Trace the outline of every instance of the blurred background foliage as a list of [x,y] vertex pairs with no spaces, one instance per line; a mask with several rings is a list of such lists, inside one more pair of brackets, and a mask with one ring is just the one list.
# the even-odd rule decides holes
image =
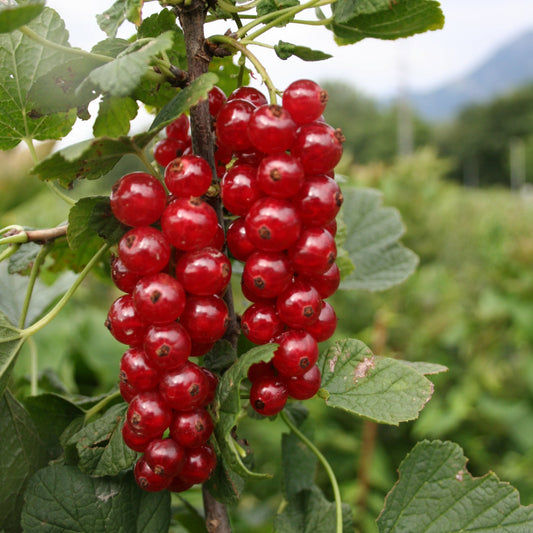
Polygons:
[[[447,365],[450,371],[434,377],[435,394],[417,421],[396,427],[378,426],[325,407],[319,398],[306,402],[312,419],[305,427],[332,464],[338,476],[344,501],[353,505],[359,531],[372,532],[384,498],[396,480],[398,464],[417,441],[423,438],[453,440],[461,445],[470,459],[468,467],[475,476],[492,470],[519,489],[523,505],[533,503],[533,317],[533,196],[526,183],[533,178],[533,87],[527,87],[488,103],[469,107],[445,124],[430,124],[413,115],[413,154],[397,158],[397,114],[395,104],[382,105],[341,83],[326,84],[330,97],[326,119],[344,132],[347,139],[338,178],[347,186],[372,186],[382,191],[385,205],[398,207],[408,230],[402,242],[420,256],[420,268],[405,284],[383,293],[339,292],[331,299],[340,320],[335,338],[355,337],[363,340],[377,353],[414,361],[427,361]],[[119,360],[124,348],[109,335],[103,325],[109,304],[119,295],[104,275],[85,283],[58,318],[24,347],[13,377],[12,388],[20,398],[29,393],[29,372],[33,354],[37,354],[40,390],[97,396],[117,386]],[[236,531],[270,532],[272,515],[281,503],[279,487],[283,481],[280,466],[279,434],[286,429],[277,421],[260,421],[245,418],[239,432],[254,448],[257,470],[273,473],[273,480],[249,483],[239,506],[233,512]],[[66,219],[69,207],[28,174],[31,164],[24,148],[0,155],[0,221],[3,225],[15,223],[36,227],[55,226]],[[526,156],[526,179],[520,188],[510,189],[509,142],[521,138]],[[126,172],[135,169],[131,160],[125,159],[105,180],[83,184],[69,194],[76,198],[88,194],[108,194],[111,183]],[[472,168],[472,157],[477,160],[478,187],[463,186],[465,168]],[[329,484],[322,469],[316,475],[327,496],[331,497]],[[186,494],[192,504],[202,505],[198,490]],[[9,286],[7,268],[0,266],[0,283]],[[176,512],[191,512],[176,498]],[[51,149],[51,145],[40,145],[41,156]],[[47,274],[44,281],[51,284],[57,275]],[[5,304],[7,291],[0,292],[0,304]]]

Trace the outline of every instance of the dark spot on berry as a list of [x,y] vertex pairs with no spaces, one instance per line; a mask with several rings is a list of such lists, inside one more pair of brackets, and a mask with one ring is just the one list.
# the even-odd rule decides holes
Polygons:
[[198,433],[201,433],[205,428],[204,424],[200,421],[202,420],[196,420],[194,425],[195,429]]
[[258,231],[258,234],[261,239],[268,240],[271,238],[271,231],[265,226],[261,226]]
[[335,262],[336,256],[334,252],[330,252],[328,255],[328,265],[332,265]]
[[137,413],[134,413],[131,418],[130,422],[132,426],[138,426],[141,421],[141,415]]
[[147,479],[144,477],[139,477],[137,481],[140,487],[144,489],[147,488],[149,484]]
[[125,240],[125,244],[128,249],[132,247],[135,243],[136,239],[135,235],[129,235]]
[[197,395],[199,393],[200,389],[199,385],[196,383],[194,383],[189,389],[189,393],[191,397],[193,397]]
[[189,204],[194,205],[192,206],[197,206],[201,205],[202,201],[200,198],[192,197],[189,200]]
[[263,278],[258,276],[259,277],[253,278],[254,286],[259,289],[263,289],[265,286],[265,282]]
[[334,136],[336,140],[340,143],[344,143],[346,139],[341,130],[342,129],[337,128],[334,133]]
[[153,291],[150,297],[150,301],[154,304],[156,304],[159,300],[161,298],[162,294],[160,291],[156,290],[154,291]]
[[128,383],[127,376],[126,374],[122,369],[119,374],[119,378],[122,383]]
[[343,201],[343,196],[341,192],[339,190],[335,195],[335,202],[338,207],[339,207],[342,205]]
[[112,325],[110,320],[108,319],[106,319],[104,323],[105,327],[110,331],[111,331]]
[[156,474],[161,476],[165,476],[165,472],[164,468],[163,468],[159,465],[158,465],[153,469]]
[[222,266],[221,271],[223,277],[225,277],[229,276],[230,272],[230,266],[227,264],[225,262]]
[[269,110],[270,110],[273,116],[277,118],[281,116],[283,112],[283,108],[280,106],[273,104],[269,106]]
[[326,90],[322,90],[320,93],[320,101],[322,105],[328,104],[327,103],[329,98],[328,92]]
[[263,410],[265,406],[264,402],[258,399],[254,403],[254,405],[257,411],[261,411]]
[[281,178],[281,174],[279,170],[277,169],[273,169],[270,173],[269,175],[272,180],[272,181],[276,182],[280,180]]
[[302,369],[305,369],[309,367],[310,362],[308,358],[306,357],[305,357],[300,360],[299,365]]
[[170,346],[166,344],[162,345],[156,350],[156,355],[159,357],[163,357],[168,356],[168,355],[170,352]]
[[308,318],[313,316],[314,314],[314,310],[312,306],[306,306],[303,310],[303,315]]

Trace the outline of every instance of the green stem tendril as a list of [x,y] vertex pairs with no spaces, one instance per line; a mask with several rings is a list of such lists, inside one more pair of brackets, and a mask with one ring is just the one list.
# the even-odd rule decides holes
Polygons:
[[36,396],[38,393],[38,353],[37,346],[33,338],[28,339],[28,344],[30,352],[30,392],[32,396]]
[[31,270],[24,300],[18,325],[20,329],[24,328],[31,299],[36,281],[41,267],[46,257],[50,250],[50,245],[43,245],[33,263]]
[[238,6],[224,0],[218,0],[217,5],[223,10],[229,13],[238,13],[250,10],[257,6],[261,0],[254,0],[248,3]]
[[120,391],[115,391],[101,400],[96,404],[92,407],[86,411],[84,418],[84,424],[87,424],[88,421],[97,414],[110,404],[120,397]]
[[160,179],[161,177],[159,172],[157,168],[153,165],[152,165],[148,159],[144,150],[137,148],[135,153],[144,165],[150,174]]
[[59,313],[66,304],[71,298],[79,286],[88,274],[109,248],[109,244],[104,244],[92,258],[82,271],[69,289],[57,303],[45,316],[35,323],[27,328],[23,329],[21,333],[22,337],[26,339],[31,336],[50,323]]
[[277,104],[276,89],[269,75],[264,67],[254,54],[251,53],[246,46],[242,45],[241,43],[230,37],[222,35],[216,35],[209,38],[209,41],[225,44],[241,52],[254,66],[257,71],[261,76],[268,89],[270,98],[271,104]]
[[270,49],[274,49],[274,46],[269,44],[251,40],[252,39],[240,39],[242,40],[240,42],[244,45],[254,45]]
[[335,475],[331,466],[323,455],[309,438],[299,430],[286,413],[285,411],[281,411],[280,416],[283,421],[290,429],[315,455],[323,466],[330,480],[332,487],[335,501],[336,521],[336,533],[342,533],[343,528],[342,517],[341,497],[339,487]]
[[0,262],[1,262],[7,259],[11,256],[19,249],[20,245],[21,244],[12,244],[7,248],[0,253]]

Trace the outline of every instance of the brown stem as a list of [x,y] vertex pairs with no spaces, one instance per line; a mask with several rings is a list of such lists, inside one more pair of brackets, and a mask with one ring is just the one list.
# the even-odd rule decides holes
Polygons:
[[32,230],[14,229],[5,233],[2,238],[13,242],[21,243],[34,242],[38,244],[45,244],[55,239],[66,235],[68,226],[66,225],[56,227],[36,230]]
[[[180,5],[175,8],[183,30],[187,55],[189,79],[191,82],[208,71],[210,59],[204,48],[205,39],[204,30],[206,3],[201,0],[194,0],[188,5]],[[190,108],[190,112],[193,152],[207,160],[212,169],[214,183],[218,182],[214,156],[214,137],[207,99]],[[207,529],[209,533],[231,533],[231,527],[226,506],[214,499],[204,485],[202,489]],[[230,324],[225,337],[235,346],[238,338],[238,326],[233,304],[231,285],[226,292],[225,299],[230,315]],[[224,227],[223,213],[220,197],[206,198],[216,211],[219,222]]]

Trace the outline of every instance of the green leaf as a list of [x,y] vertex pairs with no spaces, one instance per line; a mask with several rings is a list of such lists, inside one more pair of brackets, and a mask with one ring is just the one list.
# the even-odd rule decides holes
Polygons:
[[[282,9],[299,5],[299,0],[261,0],[257,6],[257,14],[259,17],[271,13],[276,12]],[[277,24],[277,26],[284,26],[294,18],[294,16],[286,19]]]
[[139,26],[141,22],[141,16],[144,0],[126,0],[126,9],[125,13],[126,15],[126,19],[131,22],[137,26]]
[[155,493],[149,493],[137,487],[132,475],[98,478],[88,476],[74,466],[54,465],[40,470],[33,476],[26,491],[22,517],[22,527],[26,532],[37,531],[44,533],[99,533],[106,531],[141,533],[168,533],[170,521],[170,493],[166,491]]
[[456,443],[436,441],[424,441],[417,444],[399,466],[399,480],[387,497],[384,508],[377,521],[380,533],[406,532],[429,533],[477,531],[520,532],[533,531],[533,506],[521,506],[518,491],[508,483],[501,482],[493,472],[479,478],[473,478],[466,468],[466,458],[461,448]]
[[137,453],[126,446],[122,438],[121,430],[124,423],[124,414],[127,408],[126,404],[122,403],[113,406],[105,412],[105,414],[93,422],[92,421],[68,439],[67,445],[75,445],[79,458],[78,467],[84,472],[92,476],[110,476],[115,475],[128,468],[134,463]]
[[21,245],[17,251],[9,258],[8,265],[8,274],[18,274],[25,275],[29,274],[34,261],[42,247],[34,242],[28,242]]
[[244,479],[236,473],[232,471],[231,467],[227,463],[224,457],[219,454],[216,467],[206,484],[206,486],[213,497],[218,501],[227,505],[231,505],[238,502],[245,484]]
[[[214,57],[210,63],[209,67],[209,71],[216,74],[219,78],[216,85],[224,91],[226,95],[228,95],[237,88],[239,75],[242,68],[234,63],[234,56],[227,56],[225,57]],[[250,69],[243,65],[243,76],[242,85],[248,85],[250,80]]]
[[[23,138],[32,138],[38,140],[59,139],[69,132],[76,118],[76,114],[74,110],[67,114],[59,114],[36,116],[31,113],[31,104],[27,96],[35,81],[58,65],[65,61],[65,53],[48,47],[43,47],[16,30],[8,34],[0,34],[0,107],[2,111],[0,118],[0,149],[5,150],[15,147]],[[63,46],[68,46],[68,33],[65,29],[64,24],[55,11],[47,8],[28,24],[29,28],[43,37]]]
[[31,1],[23,5],[12,4],[8,4],[4,6],[0,6],[0,33],[9,33],[21,26],[27,24],[39,15],[44,10],[44,3],[40,1],[35,2]]
[[400,362],[413,369],[419,373],[423,375],[433,375],[449,371],[447,367],[439,364],[434,363],[422,362],[414,362],[402,360],[399,360]]
[[124,52],[131,44],[130,42],[124,39],[116,38],[109,38],[104,40],[97,43],[91,50],[92,53],[97,54],[105,55],[110,57],[115,58],[120,54]]
[[390,10],[391,6],[391,0],[337,0],[335,7],[335,12],[334,16],[335,22],[340,23],[345,22],[359,15],[376,13],[380,11]]
[[27,483],[32,474],[48,462],[48,455],[33,423],[30,417],[21,404],[7,390],[0,398],[0,433],[2,437],[0,441],[0,478],[2,482],[0,486],[0,529],[10,530],[17,530],[20,523],[20,515],[23,502],[23,493]]
[[[287,504],[281,513],[277,514],[274,521],[274,533],[332,533],[335,529],[336,518],[335,509],[335,503],[327,501],[318,487],[314,486],[309,489],[303,490],[298,493],[288,500]],[[351,516],[351,511],[348,505],[343,504],[342,508],[343,512],[343,518],[342,531],[346,533],[352,532],[353,528]]]
[[343,220],[346,226],[346,239],[343,245],[355,267],[355,271],[341,281],[341,289],[362,289],[374,291],[387,289],[402,282],[413,273],[418,263],[418,258],[414,253],[397,242],[405,231],[399,212],[394,208],[382,206],[382,195],[378,191],[371,189],[345,187],[343,191],[344,201],[342,211]]
[[118,137],[122,135],[127,135],[130,129],[130,121],[136,117],[138,109],[138,105],[136,101],[129,97],[118,97],[106,95],[101,101],[99,108],[98,115],[93,126],[93,133],[95,137],[102,136]]
[[130,96],[141,81],[154,57],[173,46],[173,32],[166,32],[144,44],[136,41],[122,54],[112,61],[92,70],[80,86],[78,91],[86,91],[88,87],[98,87],[100,91],[116,96]]
[[83,415],[84,411],[66,398],[57,394],[49,393],[27,397],[24,401],[24,405],[28,411],[51,457],[57,457],[61,454],[60,435],[74,419]]
[[211,371],[218,372],[224,370],[233,364],[237,359],[237,354],[236,350],[230,342],[224,339],[221,339],[215,343],[214,347],[204,356],[203,365]]
[[24,340],[19,329],[12,325],[6,316],[0,312],[0,397],[6,389],[13,367],[14,363],[23,344]]
[[318,395],[325,399],[327,405],[342,409],[380,423],[397,425],[401,422],[415,419],[431,397],[433,390],[433,384],[416,370],[394,359],[374,356],[363,342],[353,339],[347,339],[338,342],[319,357],[318,365],[322,374],[322,386]]
[[317,458],[301,440],[292,433],[286,434],[285,432],[282,436],[282,461],[283,487],[285,498],[288,500],[297,494],[299,491],[312,488],[315,484],[314,480],[316,471]]
[[111,7],[101,14],[96,16],[96,21],[101,30],[105,32],[110,37],[115,37],[118,29],[125,20],[125,0],[118,0],[113,3]]
[[[441,29],[444,24],[444,16],[438,2],[433,0],[397,0],[390,3],[390,8],[369,14],[361,14],[349,19],[345,19],[348,15],[346,6],[341,4],[342,12],[340,16],[341,22],[335,20],[328,28],[333,31],[337,44],[342,45],[352,44],[368,37],[380,39],[391,40],[410,36],[427,31]],[[336,15],[336,4],[332,4],[332,10]]]
[[294,55],[305,61],[318,61],[327,59],[333,56],[329,54],[303,46],[296,45],[286,42],[280,40],[277,45],[273,46],[278,57],[285,60]]

